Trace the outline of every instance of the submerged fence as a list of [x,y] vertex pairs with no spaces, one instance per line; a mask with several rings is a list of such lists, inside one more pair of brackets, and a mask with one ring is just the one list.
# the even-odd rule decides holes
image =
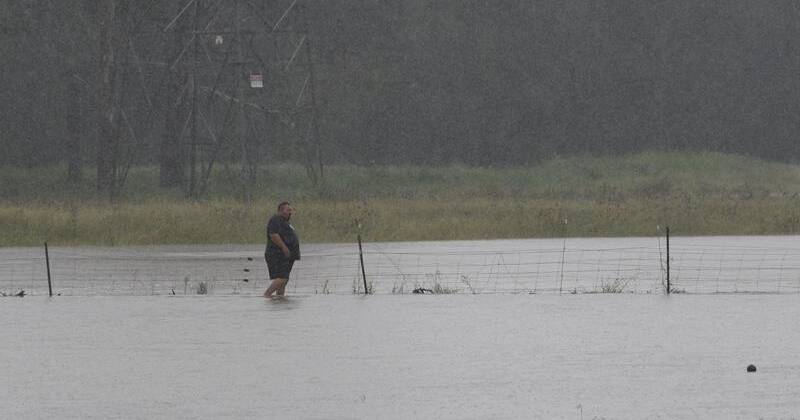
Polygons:
[[[482,294],[487,293],[666,293],[668,276],[672,293],[800,293],[800,237],[672,237],[667,258],[666,237],[648,238],[586,238],[410,243],[365,243],[363,247],[363,273],[357,244],[315,244],[304,247],[302,260],[295,265],[287,292],[298,294],[348,294],[364,292],[364,282],[371,293],[404,294],[417,292]],[[230,294],[261,295],[268,283],[262,248],[257,246],[205,247],[49,248],[49,259],[53,294],[58,295],[165,295]],[[47,259],[43,248],[0,248],[0,295],[19,294],[48,295]]]

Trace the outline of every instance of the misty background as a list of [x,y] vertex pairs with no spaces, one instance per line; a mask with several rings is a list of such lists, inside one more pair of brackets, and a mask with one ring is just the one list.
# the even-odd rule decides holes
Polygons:
[[520,1],[223,0],[124,0],[92,1],[2,0],[1,16],[0,163],[34,168],[62,163],[70,180],[96,176],[98,190],[121,188],[131,164],[158,167],[160,186],[201,185],[215,165],[241,165],[251,180],[260,166],[285,161],[304,163],[311,178],[322,179],[327,164],[462,164],[482,166],[529,165],[554,156],[581,154],[617,154],[648,150],[711,150],[795,162],[800,156],[797,135],[800,116],[800,8],[795,1],[699,0],[618,2],[602,0]]

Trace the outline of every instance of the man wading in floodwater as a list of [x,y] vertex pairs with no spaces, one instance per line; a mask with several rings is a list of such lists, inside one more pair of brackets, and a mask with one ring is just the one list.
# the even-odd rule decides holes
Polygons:
[[299,240],[293,228],[289,222],[294,211],[289,202],[281,202],[278,206],[278,211],[269,221],[267,225],[267,244],[265,252],[265,257],[271,282],[264,294],[265,297],[272,297],[273,293],[283,297],[291,270],[295,261],[300,259]]

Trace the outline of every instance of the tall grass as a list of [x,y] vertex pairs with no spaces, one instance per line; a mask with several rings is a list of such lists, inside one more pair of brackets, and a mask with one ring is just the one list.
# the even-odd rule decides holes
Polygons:
[[[94,195],[91,177],[78,187],[65,184],[62,167],[31,170],[0,167],[0,245],[32,245],[46,240],[59,244],[261,243],[264,239],[263,225],[280,199],[290,199],[298,209],[294,222],[304,241],[350,241],[356,234],[356,219],[362,223],[362,234],[370,240],[474,239],[573,236],[623,236],[656,234],[656,225],[669,225],[682,234],[784,234],[800,232],[800,166],[716,153],[645,153],[613,158],[579,157],[553,159],[531,167],[502,168],[387,166],[359,167],[345,165],[329,167],[323,188],[311,185],[300,165],[275,165],[260,170],[258,183],[251,186],[256,198],[250,207],[238,200],[236,168],[220,168],[213,178],[207,197],[200,201],[184,199],[180,191],[156,188],[158,172],[154,167],[133,167],[126,190],[115,203]],[[570,220],[565,233],[561,221]]]

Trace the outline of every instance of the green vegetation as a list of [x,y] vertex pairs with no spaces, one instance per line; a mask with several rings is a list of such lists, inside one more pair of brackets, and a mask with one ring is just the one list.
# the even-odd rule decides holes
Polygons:
[[327,170],[325,187],[312,186],[300,165],[275,165],[263,170],[254,188],[256,200],[248,207],[238,200],[236,168],[222,169],[214,176],[207,199],[200,201],[185,200],[179,190],[156,190],[158,172],[154,167],[132,168],[124,195],[113,203],[93,195],[92,178],[79,187],[70,187],[63,179],[64,168],[34,169],[0,167],[0,246],[38,245],[45,240],[58,245],[88,244],[109,245],[191,243],[261,243],[264,239],[263,225],[279,200],[290,199],[298,209],[295,223],[305,242],[353,241],[360,220],[364,237],[371,241],[472,239],[576,236],[655,236],[657,225],[669,225],[677,235],[738,234],[791,234],[800,232],[800,166],[776,163],[752,158],[714,153],[644,153],[614,158],[578,157],[553,159],[536,166],[504,168],[380,166],[369,167],[333,166]]

